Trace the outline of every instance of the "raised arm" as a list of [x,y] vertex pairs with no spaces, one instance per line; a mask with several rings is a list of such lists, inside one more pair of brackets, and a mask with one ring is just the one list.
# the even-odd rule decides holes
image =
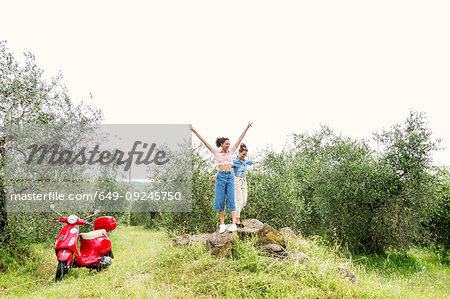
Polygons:
[[202,138],[204,137],[201,137],[195,129],[191,126],[190,128],[193,133],[197,136],[208,149],[208,150],[212,152],[212,147]]
[[241,135],[238,139],[237,143],[235,145],[236,150],[239,146],[245,135],[247,131],[252,125],[253,124],[249,121],[247,126],[243,133]]

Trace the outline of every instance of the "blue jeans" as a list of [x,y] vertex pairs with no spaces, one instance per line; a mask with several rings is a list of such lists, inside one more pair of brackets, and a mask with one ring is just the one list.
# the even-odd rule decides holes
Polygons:
[[215,193],[214,210],[219,211],[224,211],[225,207],[225,200],[226,202],[226,207],[228,211],[236,211],[235,202],[235,198],[234,175],[232,171],[219,171],[216,178]]

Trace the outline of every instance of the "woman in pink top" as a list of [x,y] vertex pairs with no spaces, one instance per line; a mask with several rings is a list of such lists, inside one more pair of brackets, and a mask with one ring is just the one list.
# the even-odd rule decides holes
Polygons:
[[236,231],[236,212],[234,190],[234,175],[231,169],[232,163],[232,154],[234,153],[244,137],[247,131],[253,124],[249,122],[246,128],[234,146],[230,150],[230,142],[228,138],[221,137],[216,139],[216,146],[220,149],[213,149],[191,126],[191,129],[197,136],[214,155],[219,169],[216,179],[215,192],[214,210],[219,211],[220,223],[219,233],[222,233],[226,231],[227,227],[224,223],[224,219],[225,201],[226,203],[226,207],[231,213],[232,221],[232,225],[227,228],[231,231]]

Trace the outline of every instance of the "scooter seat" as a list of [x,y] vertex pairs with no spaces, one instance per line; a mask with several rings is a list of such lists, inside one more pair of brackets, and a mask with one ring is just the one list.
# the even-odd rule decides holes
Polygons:
[[106,236],[106,230],[104,229],[98,229],[100,230],[96,230],[86,233],[80,233],[80,239],[86,240],[90,240],[95,239],[99,237]]

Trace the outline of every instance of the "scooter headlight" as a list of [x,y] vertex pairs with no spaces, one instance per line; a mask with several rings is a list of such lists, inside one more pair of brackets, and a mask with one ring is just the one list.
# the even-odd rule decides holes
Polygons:
[[71,224],[75,224],[77,222],[78,218],[76,215],[70,215],[68,218],[68,223]]

